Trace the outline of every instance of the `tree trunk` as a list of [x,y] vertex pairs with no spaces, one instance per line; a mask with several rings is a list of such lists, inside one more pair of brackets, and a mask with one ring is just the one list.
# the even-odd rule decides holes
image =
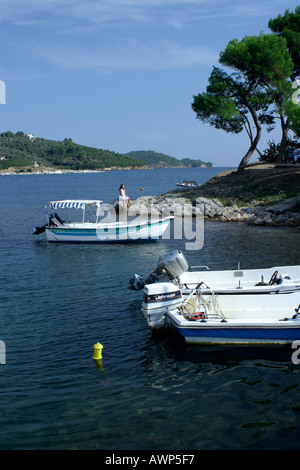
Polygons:
[[[260,140],[260,134],[258,139],[255,138],[253,143],[249,148],[247,152],[243,158],[242,159],[238,167],[238,172],[243,171],[246,166],[251,158],[255,150],[259,140]],[[260,133],[261,135],[261,132]]]
[[257,115],[254,109],[250,103],[249,103],[247,98],[245,98],[244,102],[246,107],[247,107],[250,112],[256,128],[256,135],[254,139],[251,138],[251,144],[246,154],[245,155],[242,159],[238,167],[238,172],[243,171],[246,166],[251,158],[256,148],[261,137],[261,126],[258,119]]
[[247,152],[241,161],[238,168],[238,172],[243,171],[246,166],[251,158],[256,148],[261,137],[261,127],[256,117],[255,121],[256,127],[256,135]]

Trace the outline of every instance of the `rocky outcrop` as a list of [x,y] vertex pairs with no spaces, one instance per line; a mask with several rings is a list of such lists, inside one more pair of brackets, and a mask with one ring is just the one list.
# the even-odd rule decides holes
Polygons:
[[[300,201],[300,196],[286,200],[279,204],[273,206],[267,207],[254,206],[250,207],[238,207],[235,205],[225,206],[217,199],[210,199],[203,197],[199,197],[192,202],[188,198],[172,196],[143,196],[133,201],[128,211],[128,215],[152,214],[173,215],[177,217],[190,216],[195,216],[203,214],[205,218],[227,222],[244,222],[252,225],[273,226],[300,226],[300,215],[299,211]],[[117,200],[114,205],[117,210],[118,206]],[[294,209],[298,207],[297,211]]]

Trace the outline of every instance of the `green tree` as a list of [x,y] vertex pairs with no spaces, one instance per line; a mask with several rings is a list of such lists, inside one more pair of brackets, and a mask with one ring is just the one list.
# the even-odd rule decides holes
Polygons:
[[[286,39],[288,51],[289,51],[293,62],[293,68],[290,75],[290,78],[292,82],[292,89],[285,102],[285,112],[287,119],[288,126],[299,138],[300,134],[300,103],[298,98],[294,99],[297,94],[299,98],[299,93],[295,89],[298,85],[296,81],[297,77],[300,77],[300,6],[296,7],[295,12],[291,12],[287,9],[284,15],[278,15],[275,19],[270,19],[268,25],[272,32]],[[284,144],[281,141],[281,146]]]
[[287,102],[286,107],[286,112],[290,121],[290,127],[296,135],[298,137],[300,137],[300,90],[299,88],[295,91],[294,89],[291,99]]
[[[261,123],[269,124],[269,121],[274,122],[267,117],[266,112],[269,102],[259,86],[249,89],[243,80],[235,74],[230,76],[225,72],[218,68],[214,67],[210,77],[206,92],[195,96],[192,104],[192,108],[195,112],[198,119],[226,132],[237,134],[245,130],[250,140],[250,148],[256,149],[261,133]],[[254,123],[256,130],[256,134],[254,137],[252,129]],[[241,169],[245,163],[241,162]]]
[[293,82],[300,74],[300,6],[296,6],[295,12],[290,12],[288,9],[283,16],[279,14],[275,19],[270,19],[268,25],[272,32],[277,34],[285,38],[287,42],[287,46],[292,58],[293,64],[293,68],[290,77]]
[[[236,39],[230,41],[224,51],[220,53],[219,63],[235,70],[230,76],[215,67],[210,78],[206,93],[195,96],[192,105],[198,119],[229,132],[238,133],[244,128],[250,139],[250,146],[241,161],[238,168],[239,172],[244,169],[257,147],[261,137],[262,123],[270,126],[274,125],[274,117],[267,111],[275,94],[270,94],[270,88],[278,90],[280,85],[290,76],[293,64],[284,38],[271,34],[265,35],[261,34],[257,36],[244,37],[240,42]],[[254,123],[255,135],[251,132]]]
[[[274,105],[274,109],[279,113],[282,130],[282,144],[279,158],[281,158],[285,149],[289,122],[284,116],[284,104],[287,98],[287,79],[289,78],[293,68],[293,63],[289,54],[285,38],[271,34],[265,35],[261,34],[258,36],[253,36],[245,38],[241,41],[234,40],[229,43],[225,50],[220,56],[220,62],[241,72],[250,88],[259,85],[263,88],[269,100],[273,99]],[[248,150],[241,163],[241,167],[244,168],[253,154],[255,143],[258,143],[261,133],[261,129],[253,117],[257,131],[254,143]],[[264,116],[274,122],[273,116],[269,113]]]

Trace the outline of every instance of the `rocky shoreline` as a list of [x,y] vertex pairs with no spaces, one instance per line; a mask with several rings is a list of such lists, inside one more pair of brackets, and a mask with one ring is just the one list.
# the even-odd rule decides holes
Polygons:
[[250,207],[238,207],[235,205],[225,206],[217,199],[210,199],[203,197],[199,197],[191,202],[191,200],[185,197],[169,196],[143,196],[133,201],[131,206],[128,211],[129,215],[151,214],[156,213],[164,215],[173,215],[177,217],[190,216],[196,216],[204,213],[204,217],[213,220],[225,222],[243,222],[251,225],[277,227],[283,226],[300,227],[300,215],[299,210],[294,209],[300,205],[300,196],[284,200],[283,202],[267,207],[256,206]]
[[[204,194],[213,197],[196,196],[192,193],[184,196],[185,190],[182,194],[170,193],[159,196],[142,196],[134,201],[128,211],[129,215],[133,216],[143,214],[158,214],[167,215],[171,214],[177,217],[203,215],[208,219],[225,222],[239,222],[251,225],[275,227],[285,226],[294,227],[300,227],[300,195],[291,198],[287,198],[280,202],[271,206],[250,204],[239,207],[235,204],[225,205],[211,193],[216,192],[220,197],[231,196],[234,192],[241,192],[246,183],[242,180],[238,181],[239,186],[237,187],[234,180],[239,175],[230,170],[216,176],[201,187]],[[275,171],[274,177],[280,184],[280,190],[285,185],[285,189],[295,187],[294,182],[282,173],[287,171],[288,165],[282,165],[282,170],[278,174],[279,166],[263,164],[265,165],[252,165],[244,173],[248,183],[252,172],[254,176],[253,180],[260,180],[262,175],[262,186],[266,187],[266,181],[272,180],[272,190],[275,190],[275,183],[270,172]],[[106,168],[102,170],[58,170],[50,168],[37,168],[33,171],[19,172],[13,168],[0,171],[0,175],[64,174],[69,173],[96,173],[105,172],[116,169],[131,169],[129,168]],[[297,194],[299,190],[299,169],[293,164],[290,169],[292,174],[296,175]],[[114,201],[114,207],[118,211],[118,201]],[[265,172],[269,172],[267,175],[263,176]]]
[[53,175],[67,174],[74,173],[72,174],[81,173],[100,173],[105,172],[110,170],[111,169],[95,170],[51,170],[53,169],[44,170],[38,171],[40,170],[28,171],[19,171],[8,169],[10,170],[1,170],[0,172],[0,176],[23,175],[44,175],[55,174]]

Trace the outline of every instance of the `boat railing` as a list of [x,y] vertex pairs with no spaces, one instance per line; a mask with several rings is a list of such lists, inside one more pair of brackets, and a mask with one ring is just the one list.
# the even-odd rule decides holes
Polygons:
[[209,267],[205,265],[201,266],[191,266],[190,265],[189,270],[200,269],[204,269],[209,270]]
[[196,288],[191,292],[179,308],[180,313],[182,314],[184,318],[191,320],[199,320],[203,321],[210,320],[218,320],[224,322],[226,322],[224,315],[218,301],[218,294],[212,293],[206,300],[203,296],[200,289]]

